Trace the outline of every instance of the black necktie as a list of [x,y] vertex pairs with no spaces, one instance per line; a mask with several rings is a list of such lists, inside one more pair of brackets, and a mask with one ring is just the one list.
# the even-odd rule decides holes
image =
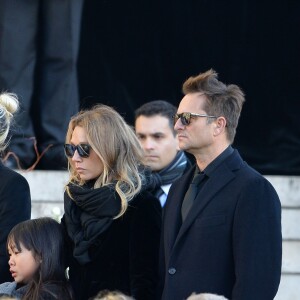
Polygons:
[[182,217],[182,221],[184,221],[193,204],[194,200],[196,197],[199,189],[199,185],[202,180],[204,180],[204,179],[206,175],[203,173],[196,173],[194,177],[185,195],[182,205],[181,211]]

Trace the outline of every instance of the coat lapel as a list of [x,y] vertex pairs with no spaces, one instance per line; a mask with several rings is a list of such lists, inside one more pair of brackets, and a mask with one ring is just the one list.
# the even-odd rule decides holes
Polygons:
[[[208,203],[213,199],[214,195],[218,192],[231,181],[235,178],[235,173],[232,171],[235,169],[240,168],[242,161],[237,151],[235,151],[233,155],[227,160],[219,166],[215,172],[209,177],[206,183],[201,190],[197,196],[195,202],[181,227],[175,240],[173,249],[175,248],[177,243],[181,239],[192,224],[205,208]],[[179,208],[179,214],[177,211],[177,215],[181,216]],[[179,206],[181,207],[181,203]],[[184,198],[184,192],[183,195]]]
[[166,216],[165,224],[168,224],[168,228],[164,228],[165,234],[165,243],[167,246],[169,252],[172,249],[182,223],[181,218],[181,207],[183,199],[191,181],[195,171],[195,167],[193,167],[180,179],[173,184],[169,193],[167,203],[165,209],[167,213]]

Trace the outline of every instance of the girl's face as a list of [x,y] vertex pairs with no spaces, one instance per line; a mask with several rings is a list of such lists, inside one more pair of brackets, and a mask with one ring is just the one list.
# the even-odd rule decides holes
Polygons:
[[8,247],[9,257],[9,261],[8,263],[10,267],[10,271],[12,276],[17,283],[24,283],[24,284],[28,283],[36,272],[40,264],[40,261],[37,261],[34,257],[32,251],[28,250],[21,244],[20,243],[21,251],[19,251],[16,247],[12,245]]
[[[99,157],[94,150],[90,147],[90,153],[88,157],[81,157],[76,149],[75,152],[71,160],[74,168],[77,172],[82,180],[88,181],[96,178],[100,176],[103,172],[103,164]],[[87,140],[86,133],[85,129],[77,125],[74,129],[70,142],[72,145],[76,146],[80,144],[87,144]]]

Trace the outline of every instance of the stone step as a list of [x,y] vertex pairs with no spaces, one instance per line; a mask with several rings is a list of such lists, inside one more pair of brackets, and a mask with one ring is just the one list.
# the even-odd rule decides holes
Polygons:
[[67,171],[35,171],[28,172],[20,172],[27,180],[29,184],[31,193],[32,205],[32,212],[31,217],[36,218],[42,216],[48,216],[54,218],[59,221],[63,213],[63,201],[64,187],[68,181],[69,176]]
[[64,187],[68,180],[68,171],[37,171],[35,170],[28,172],[22,171],[18,173],[22,174],[26,178],[30,186],[31,191],[31,195],[32,201],[47,202],[52,202],[61,201],[63,198]]
[[299,286],[300,280],[300,276],[291,274],[291,275],[282,274],[281,279],[281,280],[278,292],[274,300],[296,300],[300,298],[300,290]]
[[299,208],[291,209],[282,208],[282,234],[284,239],[287,240],[300,240],[300,210]]
[[268,175],[270,176],[265,176],[266,179],[272,183],[278,194],[283,208],[300,208],[300,176],[286,176]]
[[[35,170],[30,172],[22,171],[19,172],[27,179],[32,187],[32,200],[57,200],[57,198],[61,197],[61,192],[64,186],[68,179],[68,171],[41,171]],[[265,177],[275,188],[280,198],[283,207],[300,208],[300,176],[285,176],[269,175]],[[48,185],[46,188],[44,180],[48,180]]]
[[[283,245],[282,266],[282,273],[287,274],[292,274],[299,273],[300,276],[300,241],[300,240],[296,241],[283,241]],[[299,278],[299,284],[300,282],[300,277]]]

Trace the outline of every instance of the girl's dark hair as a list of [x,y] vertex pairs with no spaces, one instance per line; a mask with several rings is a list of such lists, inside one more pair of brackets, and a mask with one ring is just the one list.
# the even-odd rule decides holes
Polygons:
[[28,284],[28,288],[26,293],[22,299],[38,300],[43,299],[43,295],[51,294],[51,299],[72,299],[71,293],[65,274],[66,267],[64,257],[64,241],[63,232],[60,224],[52,218],[46,217],[23,221],[15,226],[8,235],[7,244],[10,248],[15,248],[21,251],[21,245],[32,252],[33,256],[37,261],[41,261],[37,271],[34,275],[32,279]]

